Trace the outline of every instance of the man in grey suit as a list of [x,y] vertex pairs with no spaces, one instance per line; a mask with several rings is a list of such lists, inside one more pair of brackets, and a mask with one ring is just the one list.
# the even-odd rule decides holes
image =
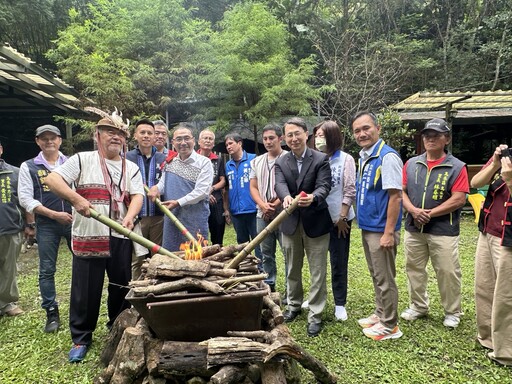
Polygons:
[[300,314],[303,298],[302,269],[305,252],[307,257],[310,270],[310,279],[309,308],[307,334],[312,337],[318,336],[322,328],[321,315],[325,307],[327,295],[326,283],[327,261],[327,254],[331,221],[326,200],[331,187],[331,174],[328,156],[306,147],[308,135],[307,125],[304,120],[299,118],[292,118],[285,123],[284,130],[285,142],[292,151],[276,160],[275,171],[275,190],[279,198],[283,203],[283,208],[287,208],[295,196],[303,191],[308,195],[299,199],[299,208],[283,221],[280,228],[283,234],[283,248],[287,269],[287,289],[288,309],[284,314],[285,322],[291,322]]

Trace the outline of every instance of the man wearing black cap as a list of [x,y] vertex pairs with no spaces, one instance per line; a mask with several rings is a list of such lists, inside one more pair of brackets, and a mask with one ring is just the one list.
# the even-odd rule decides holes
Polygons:
[[[100,111],[103,117],[96,125],[95,139],[99,150],[75,154],[46,177],[46,182],[52,191],[72,204],[73,210],[72,244],[74,256],[73,258],[70,305],[70,329],[73,342],[73,346],[69,354],[69,362],[79,362],[83,360],[92,341],[92,335],[98,321],[105,271],[109,280],[107,305],[109,320],[106,326],[111,327],[118,315],[131,305],[124,299],[129,289],[126,288],[131,278],[131,261],[134,248],[132,241],[90,217],[90,209],[94,208],[97,212],[116,221],[132,231],[135,219],[142,207],[144,192],[140,172],[137,165],[125,159],[128,125],[124,123],[117,113],[108,118],[104,112]],[[72,182],[77,187],[73,190],[69,186]]]
[[70,204],[50,191],[43,179],[57,167],[65,162],[68,158],[59,151],[62,141],[60,130],[52,125],[43,125],[36,129],[35,140],[41,151],[35,158],[25,161],[20,168],[18,191],[21,206],[25,209],[28,214],[35,216],[35,222],[27,221],[25,232],[29,236],[36,236],[38,245],[39,263],[39,286],[42,299],[41,307],[46,310],[47,319],[44,331],[49,333],[57,331],[60,325],[58,303],[56,299],[55,277],[57,259],[60,241],[64,237],[71,251],[71,229],[72,217]]
[[451,130],[443,119],[435,119],[428,121],[422,131],[422,139],[426,152],[409,160],[404,166],[403,175],[403,205],[407,212],[405,227],[405,240],[406,269],[409,285],[410,305],[400,316],[407,321],[413,321],[427,315],[429,308],[429,298],[426,290],[428,281],[427,263],[430,258],[436,275],[442,304],[445,314],[443,325],[448,328],[455,328],[460,324],[461,308],[461,270],[459,260],[458,246],[460,226],[460,213],[469,192],[469,187],[467,169],[465,164],[446,151],[446,146],[451,142]]

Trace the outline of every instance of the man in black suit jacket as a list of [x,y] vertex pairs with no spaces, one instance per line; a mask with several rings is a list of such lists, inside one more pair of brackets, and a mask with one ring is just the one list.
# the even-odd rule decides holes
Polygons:
[[327,295],[326,282],[327,260],[327,253],[329,242],[329,233],[332,225],[327,204],[325,200],[331,188],[331,174],[328,156],[306,147],[308,135],[307,125],[302,118],[292,118],[285,123],[284,128],[285,140],[291,151],[277,160],[275,167],[275,190],[284,207],[288,207],[295,196],[303,191],[308,195],[299,199],[299,208],[281,223],[280,228],[283,234],[283,249],[287,270],[287,293],[288,309],[284,315],[286,322],[292,321],[299,315],[303,299],[302,270],[304,256],[306,252],[310,269],[310,280],[309,309],[307,333],[313,337],[318,335],[321,330],[321,315],[325,307]]

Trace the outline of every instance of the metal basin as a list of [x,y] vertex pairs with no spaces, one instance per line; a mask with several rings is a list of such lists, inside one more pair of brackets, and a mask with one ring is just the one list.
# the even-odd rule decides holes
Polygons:
[[133,296],[131,289],[126,298],[146,321],[157,337],[164,340],[187,341],[202,341],[212,337],[227,336],[227,331],[252,331],[261,329],[261,313],[263,302],[263,298],[268,292],[264,289],[252,291],[244,291],[230,294],[216,295],[207,293],[173,294],[156,296],[138,297]]

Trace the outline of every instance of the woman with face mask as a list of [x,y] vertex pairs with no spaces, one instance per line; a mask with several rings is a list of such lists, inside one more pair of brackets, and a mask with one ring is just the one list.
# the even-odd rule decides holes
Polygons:
[[327,198],[330,214],[333,224],[330,235],[329,249],[331,266],[332,288],[335,305],[335,314],[336,320],[346,321],[348,317],[345,307],[347,294],[348,263],[350,240],[351,224],[355,214],[352,206],[356,195],[355,182],[355,162],[353,157],[341,150],[343,139],[340,127],[333,121],[323,121],[313,129],[315,148],[329,156],[332,176],[331,190]]

